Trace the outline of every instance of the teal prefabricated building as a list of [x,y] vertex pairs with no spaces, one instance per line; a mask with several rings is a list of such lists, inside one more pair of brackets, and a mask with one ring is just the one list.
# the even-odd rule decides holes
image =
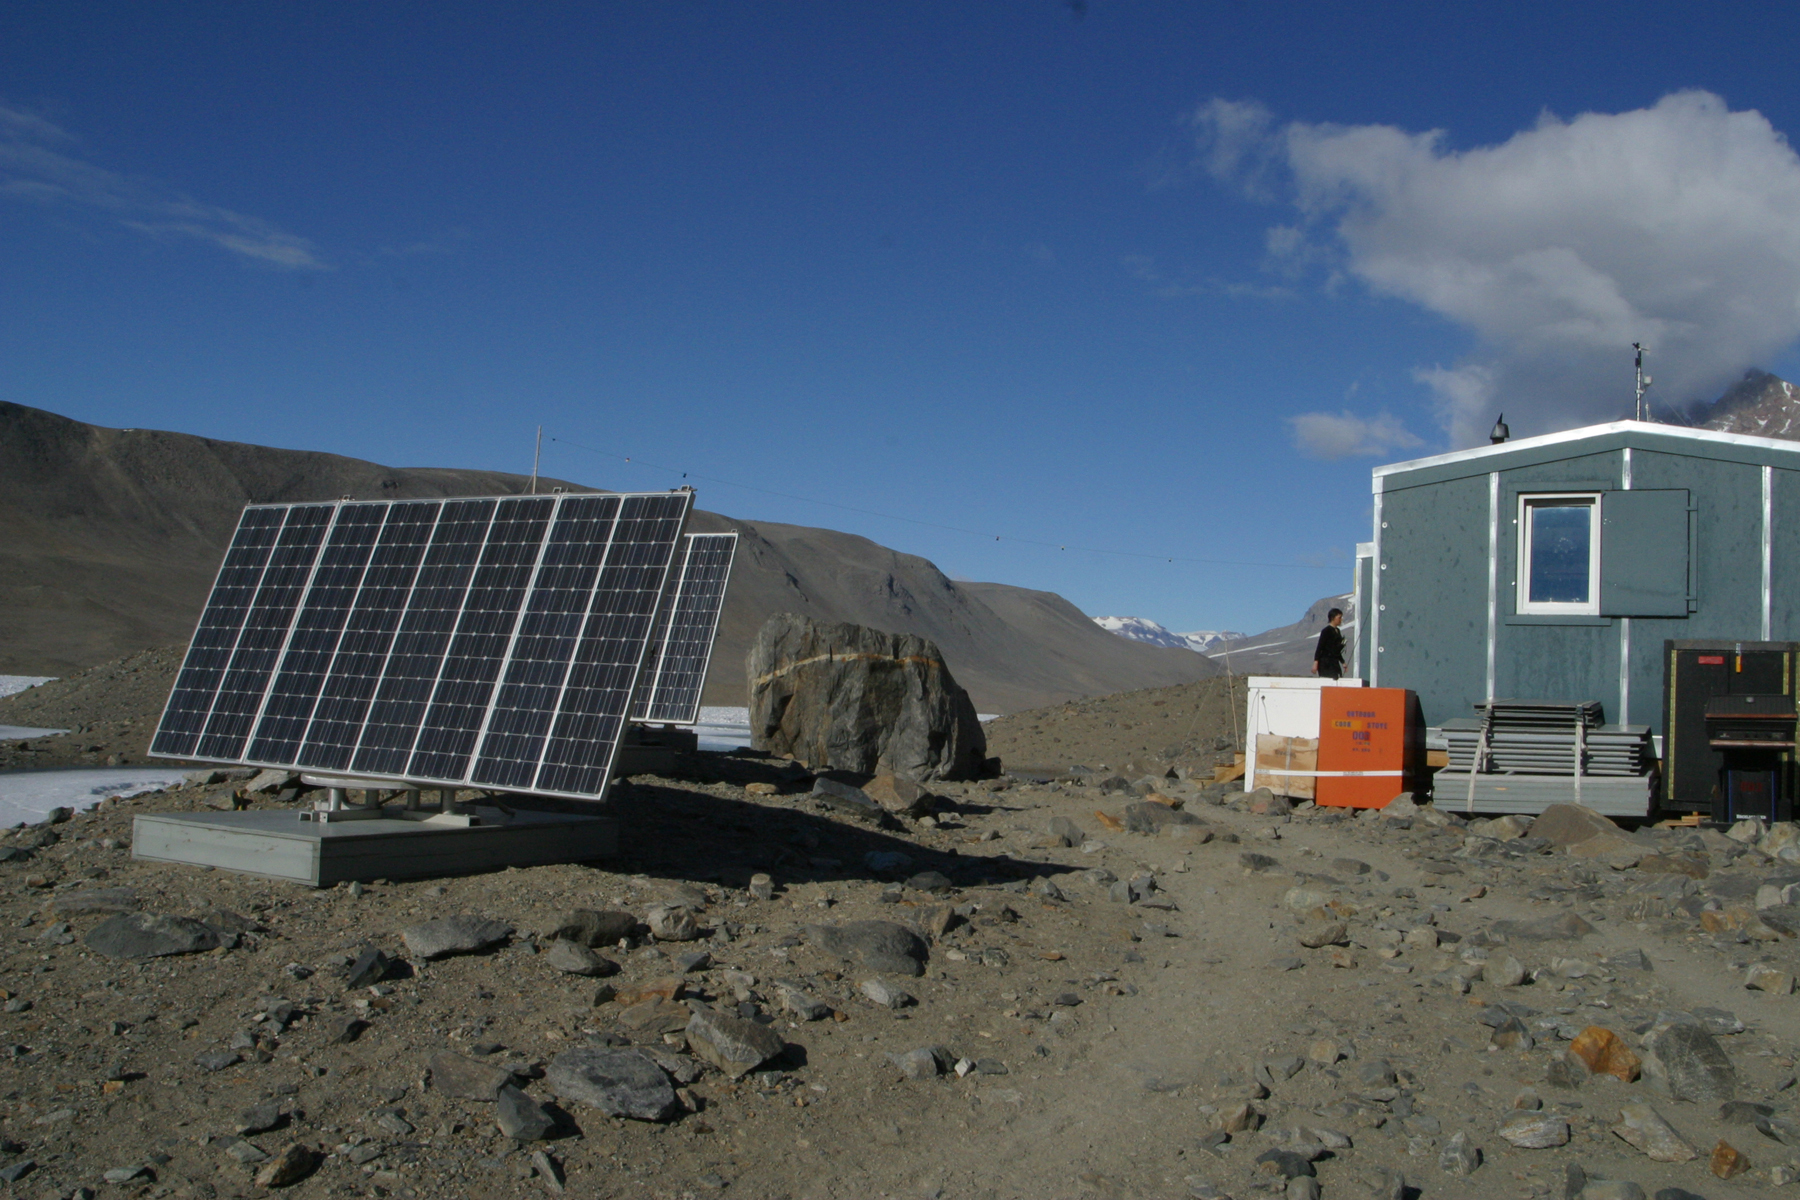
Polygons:
[[1608,722],[1661,726],[1665,640],[1800,641],[1800,443],[1625,420],[1379,467],[1373,473],[1373,540],[1357,548],[1354,671],[1374,685],[1414,689],[1430,724],[1474,716],[1474,704],[1497,696],[1602,702]]

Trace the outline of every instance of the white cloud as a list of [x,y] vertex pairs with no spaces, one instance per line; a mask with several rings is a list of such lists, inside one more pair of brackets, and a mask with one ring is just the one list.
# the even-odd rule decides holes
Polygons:
[[1716,94],[1691,91],[1669,95],[1650,108],[1562,120],[1549,114],[1499,145],[1453,151],[1442,131],[1413,133],[1389,126],[1281,125],[1255,103],[1209,101],[1193,117],[1205,167],[1222,178],[1267,194],[1273,177],[1301,219],[1269,231],[1270,259],[1344,271],[1375,292],[1412,302],[1475,333],[1480,345],[1465,362],[1419,367],[1414,376],[1430,388],[1454,444],[1479,442],[1501,407],[1522,436],[1630,414],[1632,342],[1647,343],[1662,404],[1676,406],[1714,397],[1748,367],[1766,363],[1800,336],[1800,160],[1783,134],[1756,111],[1732,112]]
[[1304,413],[1287,418],[1296,447],[1311,457],[1333,460],[1356,456],[1385,455],[1395,450],[1417,447],[1425,444],[1390,413],[1383,412],[1372,418],[1364,418],[1343,410],[1339,413],[1318,412]]
[[206,242],[244,258],[285,268],[310,270],[329,269],[310,241],[283,231],[265,221],[193,199],[152,181],[131,178],[50,148],[73,140],[67,132],[36,114],[0,104],[0,196],[51,206],[65,206],[105,213],[123,226],[150,236],[186,238]]

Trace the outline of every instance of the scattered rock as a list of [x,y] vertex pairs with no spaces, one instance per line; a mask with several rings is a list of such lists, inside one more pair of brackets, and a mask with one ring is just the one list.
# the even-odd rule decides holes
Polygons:
[[1749,968],[1746,974],[1744,985],[1747,989],[1758,990],[1778,995],[1789,995],[1794,989],[1795,980],[1793,975],[1761,963],[1753,963]]
[[846,961],[856,961],[874,971],[918,977],[923,974],[928,952],[922,940],[910,930],[891,922],[865,920],[836,925],[810,925],[805,928],[808,939],[822,951]]
[[1610,1180],[1591,1180],[1576,1195],[1575,1200],[1645,1200],[1645,1193],[1639,1185],[1632,1181]]
[[1629,1103],[1621,1106],[1621,1122],[1611,1128],[1613,1133],[1642,1152],[1655,1162],[1685,1162],[1697,1157],[1697,1151],[1650,1105],[1638,1103]]
[[298,781],[298,774],[288,770],[272,768],[263,770],[250,779],[244,786],[245,791],[257,794],[278,792]]
[[1343,944],[1347,939],[1347,925],[1340,921],[1314,925],[1304,928],[1299,938],[1301,945],[1308,948],[1317,948]]
[[181,917],[128,912],[115,915],[90,930],[84,940],[89,949],[110,958],[134,960],[202,952],[217,948],[222,943],[218,931],[199,921]]
[[687,1024],[686,1033],[690,1047],[696,1055],[734,1079],[744,1075],[784,1052],[786,1043],[772,1027],[701,1007],[694,1011]]
[[429,921],[403,929],[402,936],[410,953],[420,959],[429,960],[461,954],[477,953],[500,943],[513,933],[512,925],[471,915],[457,915]]
[[1589,1025],[1571,1042],[1569,1053],[1582,1062],[1590,1073],[1612,1075],[1627,1083],[1635,1081],[1641,1075],[1641,1060],[1618,1035],[1603,1027]]
[[243,1112],[236,1123],[235,1133],[241,1136],[248,1136],[263,1133],[273,1129],[281,1122],[282,1114],[279,1103],[275,1101],[267,1101]]
[[550,938],[574,942],[587,947],[611,946],[633,935],[638,927],[637,918],[630,913],[613,910],[602,911],[579,909],[560,915],[547,933]]
[[1727,1055],[1712,1034],[1698,1024],[1682,1021],[1655,1032],[1645,1040],[1644,1073],[1677,1100],[1724,1102],[1735,1098],[1736,1073]]
[[1570,1139],[1570,1130],[1566,1121],[1556,1115],[1525,1111],[1515,1111],[1504,1120],[1499,1129],[1500,1136],[1516,1147],[1526,1149],[1547,1149],[1567,1144]]
[[815,780],[811,795],[813,799],[826,809],[875,825],[883,824],[887,812],[860,788],[833,778],[821,775]]
[[1709,1166],[1713,1174],[1721,1179],[1730,1179],[1750,1169],[1752,1164],[1747,1156],[1721,1138],[1715,1146],[1710,1156]]
[[917,781],[890,773],[880,773],[864,785],[862,791],[891,815],[909,817],[926,815],[934,809],[933,798]]
[[1530,921],[1503,920],[1495,922],[1491,928],[1493,934],[1509,940],[1530,941],[1549,941],[1576,940],[1594,933],[1592,925],[1572,912],[1565,912],[1557,916]]
[[905,991],[877,979],[871,979],[860,984],[859,990],[863,996],[875,1004],[893,1010],[897,1010],[916,1003],[915,998]]
[[1489,959],[1482,965],[1481,978],[1494,986],[1508,988],[1518,986],[1526,977],[1526,968],[1515,956],[1504,954]]
[[908,1080],[918,1080],[938,1077],[943,1071],[943,1052],[934,1047],[923,1047],[899,1054],[893,1054],[888,1057]]
[[365,946],[350,966],[346,978],[346,988],[364,987],[386,979],[393,969],[393,962],[385,952],[373,946]]
[[525,1142],[542,1140],[554,1130],[556,1123],[552,1116],[518,1087],[510,1083],[501,1087],[496,1096],[496,1122],[504,1136]]
[[1466,1133],[1460,1130],[1451,1136],[1440,1153],[1439,1160],[1440,1169],[1450,1174],[1464,1176],[1472,1175],[1481,1164],[1482,1158],[1480,1150],[1470,1142]]
[[809,995],[800,984],[786,981],[776,981],[774,987],[783,1009],[809,1021],[822,1019],[831,1015],[830,1006]]
[[610,1115],[650,1121],[666,1121],[682,1110],[669,1075],[641,1050],[593,1047],[583,1047],[559,1053],[546,1068],[545,1083],[563,1100],[586,1104]]
[[1551,804],[1533,819],[1527,832],[1529,837],[1546,839],[1552,846],[1563,848],[1584,842],[1601,835],[1623,835],[1624,831],[1611,820],[1587,807],[1570,804]]
[[699,936],[699,927],[693,912],[684,906],[655,905],[649,910],[646,917],[646,923],[651,933],[657,940],[682,942],[696,940]]
[[135,888],[127,887],[88,889],[65,892],[53,898],[49,906],[52,913],[63,916],[103,913],[109,914],[135,912],[139,906],[139,894]]
[[501,1088],[512,1082],[511,1073],[504,1069],[477,1062],[443,1050],[432,1057],[428,1065],[432,1088],[457,1098],[481,1101],[493,1101]]
[[265,1188],[287,1187],[300,1182],[313,1173],[320,1161],[320,1155],[311,1147],[298,1143],[289,1146],[262,1167],[255,1176],[255,1185]]
[[559,938],[551,942],[544,956],[545,963],[551,968],[564,973],[588,977],[606,977],[617,972],[618,966],[579,941],[570,941]]

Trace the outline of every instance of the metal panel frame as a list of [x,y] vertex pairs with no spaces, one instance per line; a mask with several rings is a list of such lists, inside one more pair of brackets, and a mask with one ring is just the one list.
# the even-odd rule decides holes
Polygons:
[[[379,527],[384,531],[395,505],[433,503],[437,505],[418,564],[406,586],[406,593],[393,634],[382,654],[382,664],[351,748],[352,761],[362,746],[381,683],[385,678],[406,613],[410,612],[427,559],[447,506],[460,502],[485,500],[495,502],[475,551],[475,560],[457,603],[457,614],[451,624],[406,754],[405,768],[413,766],[433,702],[442,684],[449,653],[465,617],[470,594],[504,502],[527,497],[453,497],[423,501],[416,499],[385,501],[352,500],[247,506],[232,540],[235,545],[250,511],[282,509],[269,551],[259,569],[244,618],[233,635],[233,651],[226,656],[226,670],[218,681],[221,686],[255,608],[255,600],[267,578],[270,562],[294,511],[328,506],[332,509],[285,627],[280,646],[264,681],[255,714],[242,742],[239,757],[151,752],[154,757],[300,770],[300,762],[267,760],[249,756],[264,718],[269,715],[269,692],[280,677],[293,644],[294,631],[307,611],[318,570],[344,507],[375,504],[388,505]],[[554,790],[540,793],[593,802],[603,797],[644,667],[644,661],[655,630],[655,620],[675,569],[677,548],[684,546],[685,526],[692,512],[692,492],[684,489],[673,492],[643,493],[600,493],[619,501],[612,520],[607,523],[607,546],[594,565],[594,579],[587,589],[579,633],[571,642],[570,663],[565,665],[532,775],[532,787],[520,790],[538,791],[536,784],[543,774],[555,727],[569,693],[569,680],[577,653],[588,632],[603,579],[610,566],[642,573],[645,563],[629,568],[613,559],[615,551],[641,544],[661,547],[665,540],[659,535],[642,542],[620,542],[618,534],[629,500],[653,501],[681,497],[679,511],[644,515],[643,521],[674,521],[673,533],[667,538],[668,556],[659,568],[653,560],[647,567],[654,573],[655,591],[644,619],[643,641],[638,648],[622,708],[618,715],[618,735],[612,738],[600,770],[597,792]],[[483,737],[493,718],[494,709],[517,643],[520,625],[540,577],[547,546],[565,501],[591,498],[595,493],[559,493],[547,498],[552,504],[536,541],[529,577],[522,588],[514,619],[484,702],[484,710],[471,751],[463,760],[463,773],[457,777],[357,770],[355,775],[379,781],[393,781],[396,785],[478,788],[490,787],[477,781]],[[318,696],[313,697],[294,758],[301,757],[317,713]],[[334,675],[342,644],[342,629],[319,685],[320,695]],[[347,629],[364,591],[368,566],[366,562],[343,626]],[[200,738],[217,706],[219,686],[215,686]],[[202,626],[213,608],[212,593],[200,619]],[[380,543],[379,531],[369,553],[371,563]],[[647,578],[643,585],[631,588],[640,595],[649,591]],[[225,570],[223,563],[213,582],[215,591]],[[174,692],[163,713],[166,720]]]

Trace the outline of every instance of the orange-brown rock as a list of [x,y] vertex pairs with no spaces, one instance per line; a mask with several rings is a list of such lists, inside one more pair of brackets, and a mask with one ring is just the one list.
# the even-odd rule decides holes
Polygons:
[[1100,810],[1095,810],[1093,814],[1103,827],[1113,832],[1122,832],[1125,824],[1118,818],[1112,816]]
[[1707,932],[1732,934],[1742,932],[1752,940],[1765,941],[1779,940],[1783,936],[1780,932],[1762,921],[1753,908],[1745,905],[1733,905],[1717,910],[1705,910],[1700,915],[1700,923]]
[[1569,1054],[1581,1061],[1591,1074],[1606,1074],[1615,1076],[1625,1082],[1634,1082],[1641,1075],[1641,1059],[1614,1031],[1598,1026],[1589,1026],[1574,1039],[1569,1048]]
[[680,998],[683,990],[683,981],[675,977],[664,977],[629,985],[620,985],[615,998],[621,1008],[630,1007],[648,1000],[674,1001]]
[[1709,1164],[1713,1174],[1722,1179],[1729,1179],[1750,1169],[1751,1165],[1749,1157],[1720,1138],[1712,1153]]

